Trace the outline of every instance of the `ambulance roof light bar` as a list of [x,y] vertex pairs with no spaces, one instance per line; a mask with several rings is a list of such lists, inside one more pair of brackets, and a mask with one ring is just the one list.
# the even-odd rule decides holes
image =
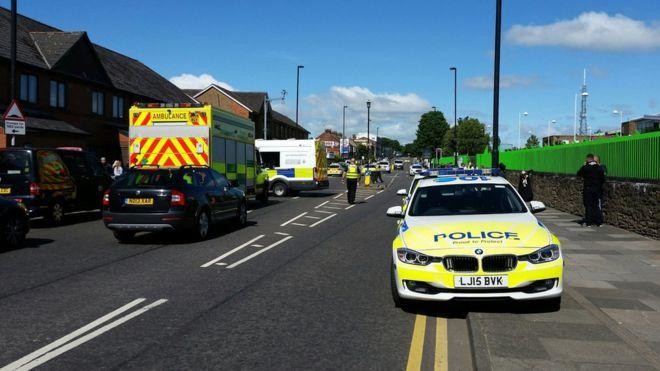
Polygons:
[[201,103],[143,103],[137,102],[133,104],[139,108],[194,108],[202,107],[205,106]]

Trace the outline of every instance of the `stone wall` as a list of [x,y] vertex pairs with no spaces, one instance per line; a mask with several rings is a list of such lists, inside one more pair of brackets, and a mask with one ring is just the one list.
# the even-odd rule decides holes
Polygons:
[[[608,180],[604,191],[604,215],[605,223],[656,239],[660,239],[660,183],[647,183],[612,180]],[[584,208],[582,204],[582,179],[574,176],[552,174],[532,173],[533,183],[534,200],[542,201],[549,207],[580,216],[584,216]],[[516,187],[521,172],[515,171],[507,171],[507,178]]]

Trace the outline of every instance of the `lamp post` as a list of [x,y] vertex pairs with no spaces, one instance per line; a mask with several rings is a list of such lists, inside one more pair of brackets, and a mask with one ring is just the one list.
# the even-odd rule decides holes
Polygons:
[[438,111],[437,110],[436,106],[432,106],[433,113],[434,112]]
[[622,119],[623,111],[624,110],[613,110],[613,114],[619,114],[620,116],[620,126],[622,126],[623,118]]
[[269,102],[273,101],[280,100],[284,102],[287,93],[286,90],[282,90],[281,94],[283,95],[279,98],[269,99],[267,95],[267,93],[264,99],[264,116],[263,135],[263,139],[266,140],[267,138],[267,124],[268,106]]
[[450,70],[453,71],[454,79],[454,131],[453,136],[454,158],[454,166],[458,166],[458,158],[457,135],[457,108],[456,110],[457,104],[457,67],[450,67]]
[[367,108],[367,152],[369,155],[370,151],[371,144],[370,141],[370,112],[371,102],[369,101],[366,102]]
[[296,98],[296,121],[295,119],[296,125],[298,125],[299,109],[299,83],[300,69],[304,68],[304,66],[302,65],[298,65],[297,68],[297,79]]
[[547,138],[547,145],[550,146],[550,128],[551,124],[555,124],[556,122],[556,120],[550,120],[552,121],[548,121]]
[[528,114],[528,112],[521,112],[523,113],[519,113],[518,130],[518,148],[521,148],[521,120],[522,116],[527,116]]
[[341,156],[344,157],[344,144],[346,139],[345,134],[345,127],[346,111],[347,105],[344,105],[343,108],[343,116],[342,135],[342,140],[340,148]]
[[377,126],[377,130],[376,141],[374,151],[374,160],[377,160],[377,156],[379,144],[379,139],[378,141],[379,133],[379,126]]

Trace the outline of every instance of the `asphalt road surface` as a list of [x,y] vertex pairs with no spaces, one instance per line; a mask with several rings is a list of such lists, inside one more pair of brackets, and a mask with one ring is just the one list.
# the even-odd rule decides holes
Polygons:
[[[93,213],[72,215],[69,225],[48,229],[35,222],[25,248],[0,253],[0,364],[1,370],[41,368],[46,369],[357,369],[474,369],[489,351],[488,340],[499,322],[480,316],[476,326],[469,318],[474,306],[451,304],[419,306],[412,314],[394,307],[390,296],[389,271],[391,242],[395,234],[396,220],[385,216],[386,207],[401,204],[395,190],[407,187],[411,178],[401,171],[384,176],[386,188],[359,189],[357,205],[347,204],[343,186],[338,179],[332,179],[330,189],[271,200],[267,206],[251,205],[248,227],[240,228],[221,224],[207,241],[190,243],[184,236],[141,234],[133,244],[119,244]],[[544,313],[541,308],[486,304],[476,309],[494,314],[496,319],[513,320],[522,312]],[[518,353],[515,340],[528,329],[514,326],[501,329],[512,344],[503,344],[499,352]]]

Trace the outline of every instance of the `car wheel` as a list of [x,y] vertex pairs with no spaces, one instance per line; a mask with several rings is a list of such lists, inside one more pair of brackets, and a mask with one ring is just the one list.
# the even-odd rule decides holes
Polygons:
[[3,239],[8,245],[8,246],[13,248],[21,246],[25,243],[26,231],[24,223],[19,216],[13,215],[9,215],[5,225],[3,229],[2,234]]
[[272,185],[273,194],[277,197],[285,197],[288,192],[288,188],[286,184],[282,182],[277,182]]
[[132,241],[135,236],[135,232],[129,231],[113,231],[113,234],[116,240],[121,243],[127,243]]
[[395,273],[394,263],[392,261],[390,272],[390,281],[392,298],[394,303],[395,307],[400,308],[405,311],[411,311],[413,307],[413,301],[405,299],[400,297],[398,293],[396,282]]
[[237,210],[237,212],[236,221],[238,225],[242,227],[243,225],[244,227],[247,222],[247,207],[245,202],[241,200]]
[[195,238],[200,241],[206,239],[209,233],[210,227],[210,219],[207,211],[202,210],[197,217],[195,225]]
[[55,200],[50,206],[47,213],[46,217],[49,223],[53,226],[58,226],[62,224],[64,220],[64,207],[61,201]]

